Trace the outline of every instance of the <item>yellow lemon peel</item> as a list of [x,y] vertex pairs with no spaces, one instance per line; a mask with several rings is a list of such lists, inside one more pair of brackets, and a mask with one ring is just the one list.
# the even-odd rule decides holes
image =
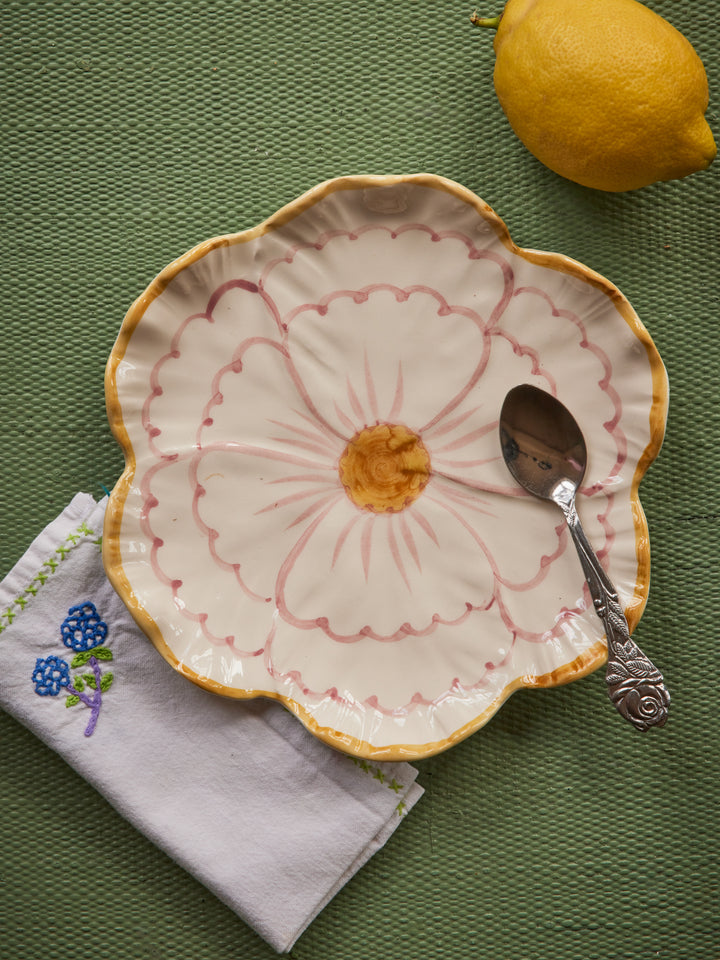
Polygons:
[[681,178],[710,166],[717,152],[713,134],[704,116],[708,103],[708,84],[704,66],[690,42],[670,23],[636,0],[508,0],[501,15],[491,18],[471,17],[473,24],[496,29],[494,82],[498,99],[516,135],[536,158],[559,175],[586,186],[607,191],[627,191],[656,182]]

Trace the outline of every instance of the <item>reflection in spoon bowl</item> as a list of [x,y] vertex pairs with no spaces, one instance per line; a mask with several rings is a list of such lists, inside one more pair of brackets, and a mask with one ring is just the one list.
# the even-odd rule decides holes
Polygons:
[[640,730],[663,726],[667,718],[670,697],[661,674],[630,637],[628,624],[614,588],[585,535],[576,510],[575,497],[584,477],[587,464],[587,449],[581,430],[569,410],[551,394],[528,384],[522,384],[509,391],[502,406],[499,428],[503,457],[510,472],[521,486],[536,497],[554,502],[563,512],[578,553],[596,611],[605,626],[608,646],[608,663],[606,677],[609,696],[621,714]]

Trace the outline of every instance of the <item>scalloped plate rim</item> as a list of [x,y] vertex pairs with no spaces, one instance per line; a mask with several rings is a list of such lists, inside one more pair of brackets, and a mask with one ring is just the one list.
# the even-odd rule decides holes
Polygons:
[[283,226],[334,191],[409,184],[445,191],[469,204],[494,229],[500,241],[510,252],[532,263],[576,276],[605,292],[647,352],[653,384],[653,401],[649,412],[650,440],[638,462],[633,476],[630,497],[634,519],[638,573],[633,597],[625,610],[631,633],[645,609],[649,593],[650,569],[649,529],[639,496],[639,484],[662,448],[669,404],[669,384],[665,367],[648,331],[623,293],[602,275],[567,255],[518,246],[512,239],[505,223],[483,199],[457,182],[435,174],[351,175],[326,180],[287,203],[258,225],[235,233],[216,235],[197,244],[163,268],[128,309],[105,368],[105,390],[107,414],[111,430],[125,457],[125,467],[109,497],[103,529],[103,561],[107,577],[134,619],[166,661],[188,680],[218,695],[241,700],[262,697],[278,701],[298,717],[315,737],[350,755],[378,761],[415,760],[433,756],[457,744],[485,725],[515,690],[558,686],[584,677],[607,662],[606,643],[600,641],[559,669],[540,675],[525,675],[512,680],[478,716],[443,738],[422,743],[375,745],[318,723],[303,704],[279,691],[230,687],[196,673],[179,660],[168,645],[155,621],[136,597],[123,568],[119,538],[123,512],[136,469],[134,450],[124,423],[116,383],[116,373],[134,331],[151,302],[162,293],[176,275],[215,248],[247,242]]

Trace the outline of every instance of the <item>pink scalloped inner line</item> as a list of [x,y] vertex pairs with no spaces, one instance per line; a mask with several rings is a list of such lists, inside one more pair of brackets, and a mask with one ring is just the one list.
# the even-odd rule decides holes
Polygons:
[[[585,327],[574,313],[557,309],[545,292],[532,286],[515,289],[512,265],[501,255],[475,246],[471,239],[455,231],[436,232],[426,224],[408,224],[394,230],[370,223],[355,230],[325,231],[315,242],[299,243],[266,265],[257,283],[239,278],[219,285],[210,297],[205,311],[186,317],[179,325],[165,354],[154,364],[140,418],[155,462],[143,475],[140,485],[143,502],[140,521],[142,533],[150,543],[150,563],[157,580],[169,588],[180,614],[199,626],[210,643],[229,646],[240,658],[264,655],[267,672],[279,682],[296,684],[306,697],[332,698],[354,707],[371,707],[386,715],[398,715],[420,706],[435,706],[459,692],[469,692],[484,684],[490,672],[507,663],[518,638],[542,643],[559,635],[563,623],[585,610],[587,597],[572,609],[560,610],[553,629],[536,634],[518,629],[502,599],[501,585],[514,591],[528,590],[540,583],[567,543],[564,527],[559,527],[557,549],[541,558],[539,570],[526,584],[511,584],[505,579],[477,530],[452,505],[463,506],[479,514],[492,513],[474,491],[524,496],[512,486],[481,485],[451,471],[491,462],[443,457],[470,446],[498,425],[494,421],[435,448],[432,462],[437,480],[424,494],[460,523],[473,538],[490,564],[496,586],[487,604],[476,607],[469,603],[459,618],[444,619],[436,614],[424,629],[403,624],[391,635],[378,634],[368,625],[350,637],[332,631],[326,617],[305,620],[293,614],[286,602],[287,580],[313,534],[344,495],[337,474],[337,460],[349,438],[369,423],[382,421],[377,391],[367,353],[364,359],[364,403],[348,378],[346,397],[335,400],[335,412],[346,433],[339,431],[318,412],[293,362],[288,346],[288,328],[303,312],[312,311],[323,317],[335,299],[350,296],[356,304],[366,304],[374,293],[391,292],[400,303],[419,293],[434,298],[441,316],[456,313],[472,320],[483,335],[483,350],[479,363],[464,387],[418,433],[435,441],[463,425],[480,407],[451,416],[478,383],[488,363],[493,335],[507,339],[516,355],[530,359],[533,373],[545,378],[552,393],[558,390],[536,351],[497,327],[510,300],[521,293],[542,296],[554,315],[568,320],[581,332],[581,345],[599,360],[605,373],[599,385],[613,403],[615,415],[605,426],[617,443],[618,457],[607,479],[583,490],[586,495],[599,492],[617,475],[627,456],[627,441],[619,425],[622,401],[610,383],[612,370],[608,356],[587,338]],[[215,547],[220,533],[204,522],[199,505],[206,492],[196,474],[202,457],[214,450],[274,459],[306,471],[267,481],[271,483],[313,483],[317,485],[269,503],[261,512],[293,504],[303,507],[288,527],[306,525],[278,570],[275,592],[276,609],[285,621],[300,630],[320,628],[331,640],[346,643],[368,638],[381,642],[431,634],[439,624],[452,625],[465,621],[473,611],[497,608],[510,636],[510,648],[499,663],[487,663],[482,678],[468,687],[455,678],[447,691],[429,701],[418,692],[405,707],[384,708],[373,695],[360,704],[340,696],[336,688],[317,692],[308,688],[298,671],[279,672],[273,664],[271,650],[276,630],[274,623],[262,648],[248,651],[237,649],[235,636],[217,636],[207,628],[208,613],[189,611],[179,594],[183,581],[165,574],[158,555],[164,541],[152,529],[150,514],[160,504],[152,492],[153,479],[164,468],[187,459],[194,522],[206,539],[211,557],[221,570],[231,570],[240,588],[250,600],[267,603],[273,600],[252,590],[241,575],[241,565],[222,558]],[[425,231],[433,243],[451,239],[464,243],[470,260],[488,259],[498,266],[503,276],[503,293],[486,321],[468,307],[450,305],[438,291],[423,284],[402,288],[386,283],[370,284],[360,290],[334,290],[319,301],[295,306],[284,319],[265,286],[272,271],[282,264],[291,264],[303,249],[322,250],[330,242],[341,238],[350,242],[379,229],[393,240],[411,231]],[[252,336],[238,345],[231,360],[216,372],[191,451],[162,452],[157,441],[162,432],[151,420],[152,402],[164,392],[159,379],[164,365],[180,357],[182,336],[191,322],[215,323],[214,313],[223,296],[233,288],[259,296],[275,322],[282,340]],[[223,401],[221,382],[226,375],[242,373],[244,353],[255,346],[277,349],[306,409],[291,411],[312,428],[274,420],[274,425],[294,436],[273,439],[314,458],[237,442],[203,444],[203,431],[213,423],[212,408]],[[437,542],[437,535],[417,502],[412,508],[390,517],[357,514],[338,534],[331,563],[335,565],[355,524],[364,522],[360,539],[363,570],[368,578],[376,520],[386,521],[387,548],[407,589],[411,587],[399,543],[421,570],[420,555],[408,516],[424,534]],[[403,372],[399,363],[394,397],[387,422],[397,422],[404,402]],[[609,520],[614,494],[607,495],[607,510],[598,517],[608,538],[600,556],[608,554],[616,534]]]

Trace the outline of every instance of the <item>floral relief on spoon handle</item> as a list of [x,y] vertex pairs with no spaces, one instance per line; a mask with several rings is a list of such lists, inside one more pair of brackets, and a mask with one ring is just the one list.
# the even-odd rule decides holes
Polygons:
[[570,532],[578,552],[596,611],[606,629],[608,656],[606,682],[609,696],[619,712],[639,730],[645,731],[652,727],[662,727],[667,721],[670,697],[661,673],[631,638],[627,621],[615,590],[586,537],[574,506],[563,507]]

